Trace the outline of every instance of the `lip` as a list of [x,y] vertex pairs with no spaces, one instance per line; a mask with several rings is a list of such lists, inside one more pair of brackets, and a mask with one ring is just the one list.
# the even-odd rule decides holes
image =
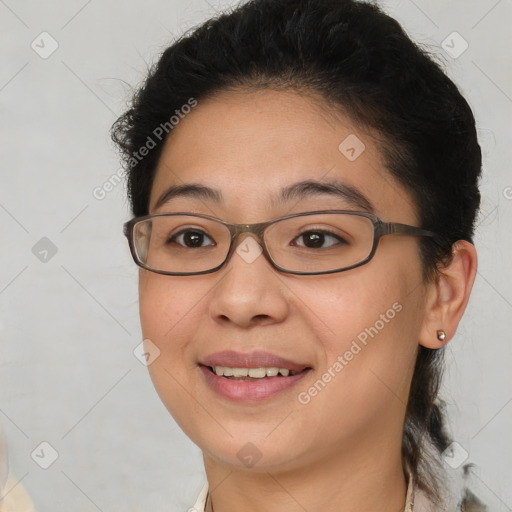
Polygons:
[[[209,387],[220,396],[235,402],[253,403],[268,399],[292,388],[312,371],[311,366],[294,362],[267,352],[254,352],[245,354],[232,351],[225,351],[212,354],[199,363],[199,367]],[[280,376],[269,378],[255,379],[251,381],[244,381],[232,380],[215,374],[210,368],[215,366],[225,366],[239,368],[275,367],[284,368],[298,372],[294,375],[286,377]]]
[[277,377],[257,379],[253,381],[239,381],[231,380],[222,376],[218,376],[207,366],[200,365],[199,368],[204,376],[207,383],[210,388],[219,395],[235,402],[253,403],[271,398],[286,390],[290,390],[294,386],[312,371],[310,367],[292,376],[284,377]]
[[223,366],[238,368],[248,368],[271,367],[286,368],[293,371],[299,372],[311,366],[307,364],[300,364],[268,352],[261,351],[257,351],[249,353],[242,353],[234,351],[222,351],[210,355],[200,362],[200,364],[208,367]]

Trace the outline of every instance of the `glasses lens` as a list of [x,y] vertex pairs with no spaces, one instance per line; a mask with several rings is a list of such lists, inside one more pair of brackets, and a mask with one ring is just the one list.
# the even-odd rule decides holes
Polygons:
[[134,245],[137,258],[144,264],[153,270],[175,273],[201,272],[212,269],[221,264],[225,258],[229,249],[230,241],[230,233],[227,227],[220,222],[195,216],[181,215],[165,215],[137,222],[134,227]]
[[370,255],[373,245],[374,230],[372,221],[365,217],[353,214],[342,214],[321,213],[317,214],[300,216],[282,220],[271,225],[265,232],[265,240],[269,253],[276,264],[289,271],[304,272],[326,272],[353,266],[363,261]]

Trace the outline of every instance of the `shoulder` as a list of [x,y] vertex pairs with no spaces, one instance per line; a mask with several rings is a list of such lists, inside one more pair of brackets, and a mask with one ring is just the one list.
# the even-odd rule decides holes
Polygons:
[[475,493],[465,486],[457,490],[452,488],[444,490],[441,495],[441,501],[434,502],[423,490],[414,485],[411,502],[409,508],[406,507],[406,512],[488,512],[488,508],[479,498]]
[[463,512],[487,512],[488,510],[486,506],[478,499],[476,495],[472,493],[469,489],[465,488],[461,503],[461,508],[459,509]]
[[205,510],[206,499],[207,499],[209,489],[207,481],[203,486],[195,503],[194,506],[189,509],[188,512],[204,512]]

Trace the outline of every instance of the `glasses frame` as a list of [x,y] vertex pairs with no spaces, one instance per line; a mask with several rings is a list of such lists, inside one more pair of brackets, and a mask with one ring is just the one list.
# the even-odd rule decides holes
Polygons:
[[[392,222],[384,222],[374,214],[362,211],[342,210],[321,210],[304,212],[288,215],[266,222],[250,224],[232,224],[212,216],[187,212],[179,212],[152,214],[132,218],[123,224],[123,233],[128,239],[131,255],[138,266],[152,272],[163,275],[180,276],[201,275],[215,272],[222,268],[230,259],[236,247],[236,241],[240,235],[247,233],[254,235],[262,248],[264,256],[274,268],[285,273],[299,275],[318,275],[336,273],[353,269],[368,263],[375,255],[380,238],[386,235],[395,235],[437,238],[436,233],[418,227]],[[288,270],[278,265],[272,258],[266,246],[264,232],[268,227],[278,222],[292,218],[319,214],[347,214],[368,218],[373,224],[373,243],[372,248],[367,257],[362,261],[347,267],[326,271],[310,272],[294,271]],[[231,236],[230,245],[226,256],[222,263],[211,269],[197,272],[172,272],[153,269],[140,260],[137,254],[134,241],[134,229],[137,223],[159,217],[181,216],[183,215],[207,219],[219,222],[228,228]]]

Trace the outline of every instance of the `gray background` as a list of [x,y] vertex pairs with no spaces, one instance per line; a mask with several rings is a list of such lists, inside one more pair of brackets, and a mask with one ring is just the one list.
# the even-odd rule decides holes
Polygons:
[[[213,3],[197,0],[55,1],[0,0],[0,105],[1,111],[0,266],[0,422],[8,444],[11,471],[25,484],[40,511],[179,511],[192,506],[204,480],[201,453],[176,426],[154,392],[146,369],[132,354],[141,340],[137,300],[137,270],[131,260],[120,226],[129,216],[123,185],[118,185],[100,201],[92,193],[120,169],[107,130],[124,107],[131,88],[142,80],[148,66],[172,38],[233,2]],[[432,46],[475,110],[484,155],[483,200],[476,243],[479,254],[479,271],[469,309],[447,353],[448,368],[443,394],[449,403],[454,438],[478,467],[476,481],[492,510],[512,510],[512,404],[510,327],[512,303],[510,268],[512,188],[510,169],[512,139],[511,0],[391,0],[381,3],[418,42]],[[60,454],[48,469],[41,469],[30,455],[45,440]],[[442,42],[456,30],[470,46],[456,59],[441,48]],[[30,47],[33,40],[40,52],[50,49],[51,41],[42,32],[48,31],[60,47],[45,60]],[[51,448],[39,447],[40,461],[51,456]],[[462,46],[453,38],[447,41],[456,50]]]

